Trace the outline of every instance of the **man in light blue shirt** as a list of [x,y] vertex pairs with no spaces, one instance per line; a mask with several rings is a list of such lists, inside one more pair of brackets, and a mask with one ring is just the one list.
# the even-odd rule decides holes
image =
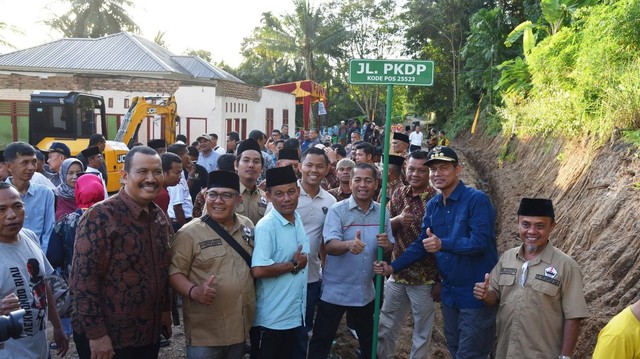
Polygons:
[[206,169],[209,174],[217,169],[217,160],[220,155],[217,152],[213,151],[211,139],[209,135],[205,133],[206,134],[202,134],[196,139],[198,143],[198,149],[200,153],[198,159],[196,163]]
[[354,167],[351,182],[352,194],[350,198],[335,204],[330,208],[326,218],[323,233],[327,256],[323,277],[322,293],[312,337],[309,347],[309,359],[325,359],[328,355],[340,321],[345,311],[351,313],[355,320],[355,329],[358,336],[363,358],[371,358],[375,290],[373,282],[374,275],[372,264],[376,259],[377,247],[381,247],[388,253],[392,251],[394,241],[388,213],[385,214],[385,233],[378,233],[381,207],[373,198],[378,186],[379,179],[377,169],[369,163],[359,163]]
[[295,172],[291,166],[268,169],[266,177],[266,195],[274,209],[259,220],[255,228],[255,244],[252,257],[252,274],[256,280],[256,319],[250,333],[252,348],[252,357],[263,359],[290,358],[295,343],[296,333],[304,324],[306,305],[307,272],[306,268],[309,243],[301,218],[295,211],[298,203],[299,189]]
[[30,145],[24,142],[14,142],[6,147],[4,155],[9,171],[13,174],[5,181],[12,184],[18,190],[25,205],[25,217],[23,227],[28,229],[34,232],[39,240],[42,250],[46,254],[49,240],[55,220],[55,197],[53,191],[45,186],[30,182],[33,176],[36,168],[37,159],[35,149]]

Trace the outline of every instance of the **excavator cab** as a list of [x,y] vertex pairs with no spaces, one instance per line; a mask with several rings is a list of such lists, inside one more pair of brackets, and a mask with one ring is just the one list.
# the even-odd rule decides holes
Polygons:
[[34,91],[31,95],[29,114],[29,142],[36,145],[42,149],[46,149],[54,140],[72,140],[87,139],[81,144],[76,141],[70,141],[77,146],[70,147],[73,155],[84,149],[88,143],[88,139],[99,127],[106,138],[107,133],[104,100],[101,96],[75,92],[62,92]]

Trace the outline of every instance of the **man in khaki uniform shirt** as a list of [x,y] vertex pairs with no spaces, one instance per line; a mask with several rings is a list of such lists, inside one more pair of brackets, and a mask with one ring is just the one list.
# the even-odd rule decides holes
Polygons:
[[252,221],[254,225],[263,217],[266,211],[267,203],[265,193],[257,185],[257,181],[261,174],[264,162],[259,144],[254,139],[248,139],[241,142],[237,147],[237,153],[235,163],[235,167],[240,179],[240,193],[242,199],[235,213],[246,216]]
[[[241,359],[244,351],[244,342],[255,317],[255,288],[249,265],[242,256],[202,219],[198,217],[182,227],[171,244],[172,258],[169,270],[169,280],[172,287],[183,296],[183,306],[184,328],[188,357],[210,357],[236,359]],[[209,182],[206,197],[206,214],[225,231],[251,256],[253,245],[253,225],[248,218],[235,213],[237,207],[242,200],[239,194],[239,179],[237,174],[225,171],[214,171],[209,174]]]
[[498,340],[496,352],[496,358],[571,358],[576,344],[581,319],[588,316],[583,290],[583,277],[578,265],[573,259],[551,244],[549,237],[555,226],[553,205],[550,200],[523,198],[518,209],[519,235],[524,245],[506,251],[490,274],[485,274],[485,282],[475,284],[473,296],[490,306],[500,304],[497,316],[497,326]]

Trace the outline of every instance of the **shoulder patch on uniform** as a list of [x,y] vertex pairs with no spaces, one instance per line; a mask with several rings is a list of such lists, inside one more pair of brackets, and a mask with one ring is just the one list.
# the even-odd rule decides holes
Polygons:
[[517,269],[515,268],[501,268],[500,273],[500,274],[515,275],[516,275],[517,271]]
[[201,250],[210,247],[222,245],[222,241],[219,237],[218,239],[212,239],[203,241],[199,243],[200,247]]
[[560,281],[556,279],[551,278],[540,274],[536,274],[535,279],[539,280],[552,284],[556,286],[560,286]]
[[328,208],[325,206],[323,206],[322,209],[323,214],[325,214],[325,216],[328,212]]

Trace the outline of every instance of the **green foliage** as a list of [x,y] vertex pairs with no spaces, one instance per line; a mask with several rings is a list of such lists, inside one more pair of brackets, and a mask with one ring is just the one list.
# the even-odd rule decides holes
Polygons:
[[496,90],[501,90],[503,93],[514,96],[523,96],[527,94],[531,88],[531,77],[527,63],[522,58],[518,57],[512,60],[506,60],[496,68],[501,71],[501,76],[498,82],[494,88]]
[[[633,144],[637,146],[640,146],[640,130],[636,130],[634,131],[624,131],[623,134],[623,140],[629,143]],[[635,156],[637,159],[638,155],[636,152]]]
[[[640,16],[640,3],[636,0],[622,0],[574,11],[572,23],[540,42],[521,65],[521,70],[526,68],[531,77],[528,85],[525,78],[515,76],[511,68],[505,67],[498,87],[509,92],[505,97],[505,110],[511,118],[516,118],[516,132],[523,134],[551,134],[570,137],[591,134],[603,140],[609,139],[615,128],[637,128],[640,124],[640,77],[638,71],[640,67],[640,28],[637,20]],[[514,95],[521,88],[513,84],[527,84],[528,88]]]
[[197,56],[203,60],[209,63],[211,63],[212,59],[212,55],[210,51],[205,50],[201,49],[197,50],[193,49],[187,49],[185,52],[186,55],[195,56]]
[[43,21],[53,29],[60,31],[65,37],[82,38],[96,38],[124,31],[139,32],[139,27],[129,15],[129,8],[134,7],[134,2],[129,0],[66,0],[72,8],[60,16]]

